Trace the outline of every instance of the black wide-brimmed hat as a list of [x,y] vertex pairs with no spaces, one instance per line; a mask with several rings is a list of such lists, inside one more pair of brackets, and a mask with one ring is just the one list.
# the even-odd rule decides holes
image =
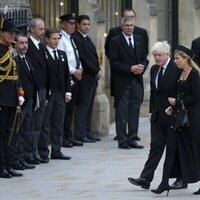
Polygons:
[[66,14],[61,16],[58,18],[62,21],[66,21],[70,23],[71,24],[75,24],[76,22],[75,14]]
[[2,18],[1,20],[0,18],[0,31],[11,32],[17,32],[18,30],[16,26],[16,25],[12,19],[6,19]]
[[176,50],[184,52],[186,54],[191,58],[195,57],[194,56],[194,52],[190,49],[182,45],[178,45],[176,49]]

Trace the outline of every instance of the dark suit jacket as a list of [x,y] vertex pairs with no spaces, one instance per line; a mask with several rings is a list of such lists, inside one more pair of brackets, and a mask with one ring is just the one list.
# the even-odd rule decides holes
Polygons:
[[46,46],[42,45],[42,52],[40,52],[36,46],[34,44],[30,38],[28,38],[28,50],[26,55],[31,59],[31,62],[36,74],[37,80],[36,85],[38,90],[39,89],[45,87],[46,87],[47,75],[47,69],[46,56],[44,52],[45,47]]
[[33,68],[31,64],[30,58],[27,55],[26,57],[26,61],[27,61],[31,71],[29,71],[24,61],[23,61],[19,55],[17,57],[18,70],[21,82],[24,92],[25,104],[30,98],[34,97],[36,89],[36,77],[34,73],[35,73]]
[[[106,40],[105,44],[104,48],[105,46],[105,53],[109,59],[109,47],[111,38],[112,38],[118,35],[122,32],[122,30],[120,26],[112,28],[109,31],[109,33]],[[143,39],[144,44],[146,53],[148,56],[148,47],[149,49],[148,45],[149,41],[148,43],[148,35],[146,29],[136,26],[134,26],[134,34],[140,35]]]
[[99,73],[100,69],[97,52],[95,47],[90,38],[87,39],[87,41],[81,33],[77,31],[75,35],[74,36],[74,40],[79,52],[80,59],[82,64],[83,70],[85,73],[94,78]]
[[173,60],[170,60],[170,61],[164,73],[159,89],[156,88],[155,81],[157,74],[159,70],[159,66],[157,65],[153,65],[150,71],[150,97],[149,112],[152,113],[151,118],[151,122],[153,122],[158,119],[162,120],[164,122],[169,122],[169,116],[165,114],[165,109],[170,106],[168,99],[168,97],[171,97],[176,98],[177,94],[177,82],[180,76],[182,70],[178,69],[175,64]]
[[69,69],[67,60],[66,53],[65,52],[61,50],[57,50],[59,57],[59,59],[58,64],[57,62],[55,66],[55,62],[54,60],[47,49],[45,49],[46,56],[48,68],[48,73],[47,90],[48,90],[47,94],[49,94],[49,91],[53,92],[53,90],[60,88],[63,93],[63,97],[64,96],[66,92],[71,92],[70,77]]
[[197,38],[192,41],[191,49],[195,52],[194,53],[195,55],[194,60],[198,65],[200,68],[200,37]]
[[131,52],[126,40],[122,33],[121,34],[111,39],[109,52],[112,77],[111,88],[115,101],[115,105],[117,104],[120,98],[123,94],[123,93],[131,83],[134,78],[138,79],[143,88],[143,81],[142,74],[140,75],[134,75],[134,73],[131,73],[130,70],[132,65],[137,63],[138,64],[144,64],[146,70],[148,64],[148,60],[146,58],[146,53],[145,53],[143,41],[141,37],[137,35],[134,35],[134,47],[136,55],[136,60],[135,60],[132,52]]
[[[4,81],[0,82],[0,106],[16,107],[18,104],[18,91],[19,81],[17,80],[2,80]],[[0,43],[0,66],[3,68],[5,68],[8,64],[10,62],[10,58],[3,62],[2,63],[2,59],[9,50],[8,46],[6,46]],[[13,72],[13,67],[12,67],[8,75],[11,76],[13,76],[14,70]],[[0,70],[0,74],[1,76],[5,76],[6,72],[2,70]],[[15,73],[17,72],[15,69]]]

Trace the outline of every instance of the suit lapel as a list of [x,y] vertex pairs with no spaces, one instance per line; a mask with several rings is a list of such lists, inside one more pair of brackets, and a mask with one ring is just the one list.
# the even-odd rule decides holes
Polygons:
[[[44,47],[43,50],[44,52],[40,52],[36,46],[34,44],[30,38],[29,39],[29,44],[30,48],[29,49],[34,53],[31,55],[35,55],[35,59],[39,62],[37,63],[41,63],[40,64],[44,69],[46,69],[45,53],[45,51]],[[41,53],[43,54],[45,55],[41,55]]]
[[[123,35],[122,33],[121,35],[121,39],[120,37],[121,43],[122,45],[130,56],[134,58],[133,51],[130,50],[130,47],[129,47],[127,42],[124,36]],[[135,42],[135,41],[134,40],[134,42]],[[134,47],[135,49],[135,46]]]
[[[33,78],[30,71],[28,69],[26,63],[22,60],[20,56],[18,56],[18,60],[19,59],[21,64],[20,64],[22,69],[27,75],[30,80],[33,81]],[[29,63],[28,63],[30,68],[31,70],[31,67]],[[28,62],[28,61],[27,60],[27,62]]]

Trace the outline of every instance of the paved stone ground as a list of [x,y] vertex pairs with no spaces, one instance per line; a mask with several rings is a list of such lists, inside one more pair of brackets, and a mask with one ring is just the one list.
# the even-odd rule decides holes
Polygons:
[[[53,200],[131,200],[142,200],[161,199],[166,198],[166,192],[160,195],[155,195],[148,190],[144,190],[139,187],[131,185],[127,180],[128,176],[138,177],[147,158],[149,147],[149,122],[148,118],[140,118],[140,135],[142,139],[141,143],[146,147],[142,150],[138,150],[134,149],[128,150],[117,149],[117,143],[112,139],[115,135],[115,128],[113,123],[110,127],[109,135],[103,137],[102,141],[92,144],[85,144],[84,147],[76,147],[62,150],[67,155],[73,156],[71,161],[62,161],[50,160],[50,164],[40,164],[36,169],[24,171],[24,176],[20,178],[13,178],[9,180],[4,179],[0,179],[0,200],[44,200],[48,199]],[[199,188],[200,183],[196,183],[189,186],[187,190],[175,191],[170,191],[168,199],[187,200],[200,198],[191,194],[195,191]],[[163,159],[155,174],[155,178],[151,185],[151,188],[156,188],[161,180],[162,168]]]

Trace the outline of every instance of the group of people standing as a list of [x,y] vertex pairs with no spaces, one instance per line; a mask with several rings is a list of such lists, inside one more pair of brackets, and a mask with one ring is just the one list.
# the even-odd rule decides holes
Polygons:
[[[81,15],[76,18],[73,14],[60,15],[60,30],[53,28],[45,29],[45,22],[39,18],[32,19],[29,28],[29,36],[19,33],[15,35],[17,28],[12,20],[1,19],[0,24],[0,90],[1,94],[0,101],[0,178],[7,178],[24,175],[14,170],[33,169],[37,164],[50,162],[48,158],[68,160],[72,158],[61,153],[61,147],[83,146],[84,142],[95,142],[101,139],[91,133],[91,120],[93,103],[98,82],[103,76],[99,65],[97,51],[88,33],[90,28],[90,18],[86,15]],[[187,188],[188,184],[200,181],[200,136],[199,132],[200,106],[200,61],[199,44],[199,38],[192,42],[192,49],[178,44],[172,57],[170,46],[166,41],[155,42],[151,50],[155,62],[150,71],[150,99],[149,108],[151,127],[151,140],[148,158],[139,178],[128,178],[129,182],[145,189],[149,189],[156,169],[166,147],[166,153],[161,183],[156,190],[150,190],[157,195],[167,190]],[[105,44],[105,52],[109,60],[111,69],[111,94],[114,98],[116,130],[119,149],[144,148],[137,142],[141,139],[138,135],[138,129],[140,108],[144,94],[142,77],[146,70],[149,63],[147,59],[148,51],[148,35],[145,29],[135,26],[136,12],[131,9],[126,9],[123,13],[120,27],[111,29]],[[190,126],[178,130],[174,129],[174,122],[178,111],[183,103],[187,109]],[[176,178],[174,185],[169,186],[169,178]],[[49,150],[48,143],[49,132],[51,141],[51,150]],[[72,121],[74,121],[74,133],[72,129]],[[40,43],[45,37],[45,43]],[[200,194],[199,190],[193,194]]]
[[[90,27],[90,19],[88,15],[81,15],[77,17],[71,14],[66,14],[60,17],[60,29],[54,28],[45,28],[45,22],[39,18],[35,18],[30,21],[28,36],[18,31],[14,21],[2,18],[0,20],[0,90],[2,95],[0,97],[0,178],[9,178],[24,175],[15,170],[33,169],[37,165],[41,163],[48,163],[50,159],[57,159],[68,160],[72,158],[63,154],[60,147],[82,146],[86,142],[93,143],[101,139],[97,136],[91,133],[91,122],[94,99],[98,82],[102,77],[102,73],[99,64],[96,48],[88,34]],[[73,114],[74,116],[74,133],[72,132]],[[49,149],[49,143],[51,143],[51,149]]]

